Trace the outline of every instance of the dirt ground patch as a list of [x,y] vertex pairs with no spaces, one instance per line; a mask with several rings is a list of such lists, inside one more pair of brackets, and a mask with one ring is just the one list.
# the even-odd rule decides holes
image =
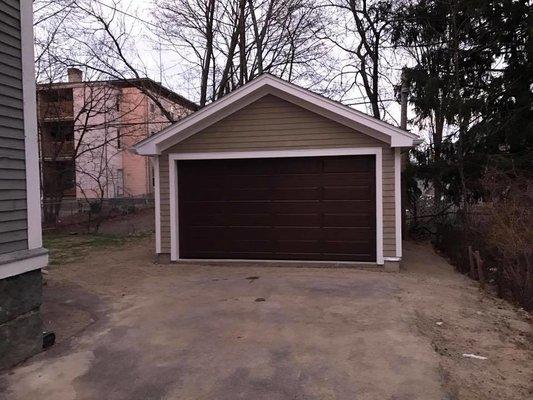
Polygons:
[[[0,391],[10,399],[183,399],[475,399],[529,399],[533,394],[533,337],[529,315],[480,291],[476,283],[453,271],[452,267],[425,245],[406,243],[404,269],[400,274],[345,269],[281,268],[256,266],[155,265],[153,259],[151,237],[132,237],[114,240],[103,235],[95,242],[80,236],[72,240],[81,245],[80,256],[74,259],[62,254],[77,246],[58,239],[55,243],[63,246],[59,254],[46,276],[44,315],[46,326],[58,333],[58,344],[0,377]],[[483,360],[462,357],[465,352],[488,358]]]

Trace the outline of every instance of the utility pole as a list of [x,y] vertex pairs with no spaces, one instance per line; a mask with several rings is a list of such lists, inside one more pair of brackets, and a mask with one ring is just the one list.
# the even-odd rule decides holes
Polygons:
[[400,126],[402,130],[407,130],[407,106],[409,90],[408,83],[406,67],[402,68],[401,81],[401,89],[400,93],[401,109],[401,119]]
[[[407,197],[407,189],[404,176],[404,172],[408,162],[408,150],[404,150],[401,154],[401,210],[402,232],[402,237],[406,239],[406,207],[408,206]],[[409,90],[407,71],[406,67],[402,68],[401,81],[400,97],[401,107],[401,115],[400,126],[402,130],[407,130],[407,109]]]

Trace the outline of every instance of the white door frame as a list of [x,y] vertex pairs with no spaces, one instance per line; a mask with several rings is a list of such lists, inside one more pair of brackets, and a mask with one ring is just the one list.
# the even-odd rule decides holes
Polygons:
[[383,178],[382,169],[382,147],[363,147],[361,148],[304,149],[300,150],[279,150],[257,151],[229,152],[172,153],[168,154],[169,160],[170,225],[171,262],[180,260],[179,251],[179,223],[178,200],[178,178],[177,161],[182,160],[238,159],[267,158],[310,157],[338,156],[357,155],[375,155],[376,192],[376,264],[380,265],[384,265],[383,248],[383,207],[382,182]]

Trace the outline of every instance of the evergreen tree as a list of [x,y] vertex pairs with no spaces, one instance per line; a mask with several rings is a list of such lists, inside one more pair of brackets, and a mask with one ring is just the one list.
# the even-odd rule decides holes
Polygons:
[[394,25],[394,41],[397,46],[407,50],[416,61],[416,65],[406,70],[411,86],[410,102],[415,108],[418,123],[422,129],[431,128],[431,142],[427,148],[416,152],[418,176],[431,183],[435,190],[437,205],[442,197],[449,203],[465,206],[483,195],[479,182],[489,161],[494,159],[519,161],[521,166],[531,160],[531,65],[527,52],[530,8],[526,1],[461,0],[421,0],[404,2],[398,9]]

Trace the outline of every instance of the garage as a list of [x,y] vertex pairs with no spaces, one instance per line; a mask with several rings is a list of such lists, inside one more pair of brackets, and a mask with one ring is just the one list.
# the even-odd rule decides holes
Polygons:
[[402,255],[401,214],[401,153],[421,142],[416,135],[268,74],[264,74],[179,121],[136,144],[133,150],[151,158],[154,174],[155,230],[155,247],[158,261],[187,262],[191,260],[236,261],[275,261],[335,263],[363,263],[398,270]]
[[188,259],[196,259],[318,260],[376,262],[375,161],[373,156],[346,156],[342,157],[309,157],[178,161],[178,187],[180,255]]

